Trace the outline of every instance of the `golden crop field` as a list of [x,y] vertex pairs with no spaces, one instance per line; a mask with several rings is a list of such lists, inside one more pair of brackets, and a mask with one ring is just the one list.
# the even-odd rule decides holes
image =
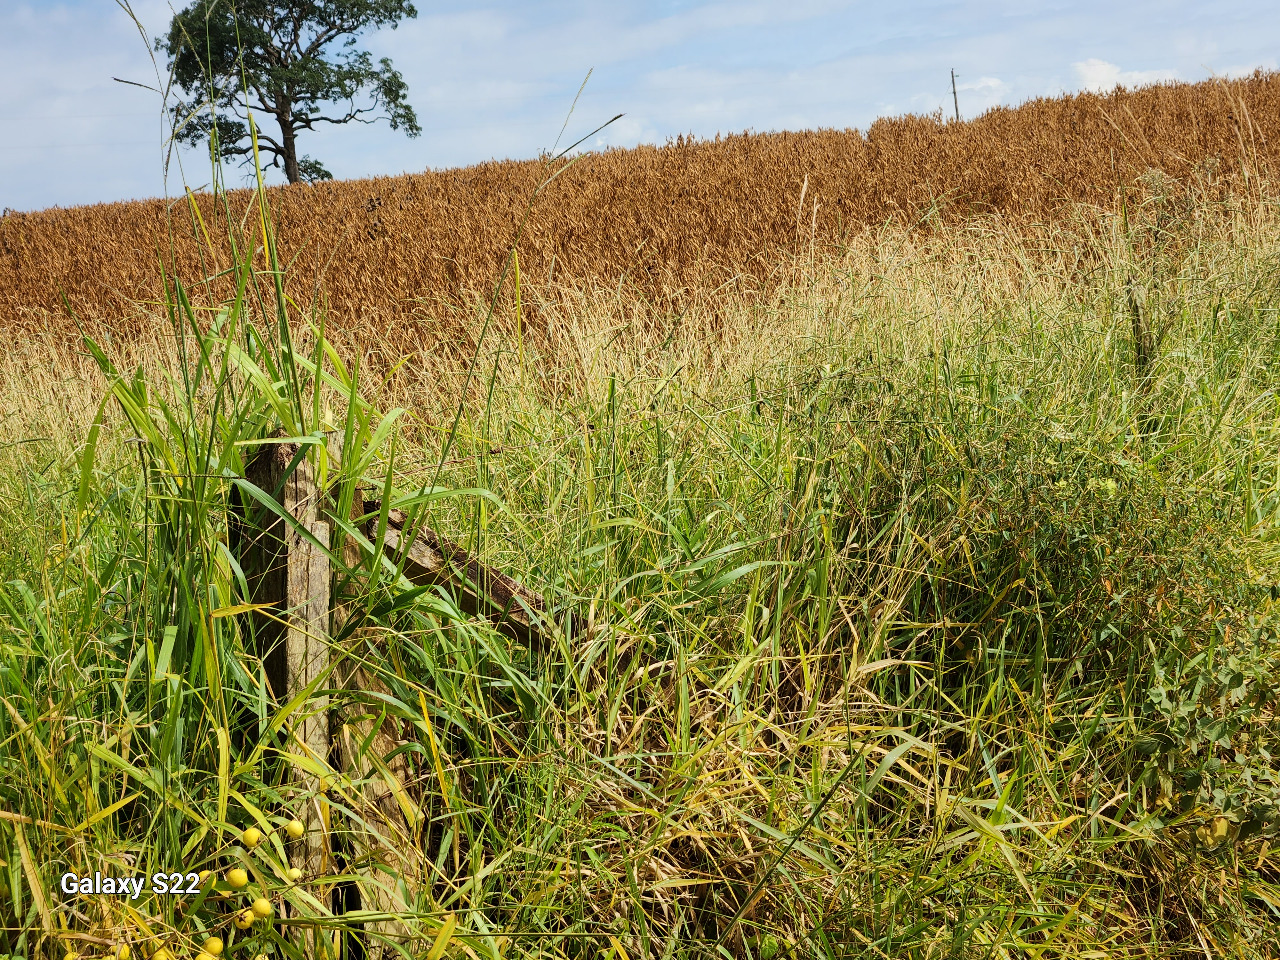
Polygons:
[[[518,246],[525,283],[620,285],[631,295],[678,303],[691,291],[766,283],[786,255],[829,249],[869,225],[948,221],[980,211],[1031,224],[1083,206],[1114,209],[1120,189],[1153,168],[1199,191],[1224,195],[1273,159],[1280,136],[1280,73],[1259,73],[1240,81],[1166,84],[1130,91],[1039,99],[959,124],[924,115],[878,120],[867,130],[750,134],[588,154],[543,192]],[[470,168],[271,190],[271,201],[294,300],[307,302],[322,290],[334,331],[404,334],[472,294],[491,290],[544,164],[535,160],[484,163]],[[127,334],[136,302],[160,299],[159,260],[186,278],[206,276],[231,262],[225,221],[253,217],[252,192],[239,190],[220,198],[199,193],[200,225],[184,200],[132,202],[14,214],[0,218],[0,324],[12,332],[63,314],[62,294],[82,317]]]

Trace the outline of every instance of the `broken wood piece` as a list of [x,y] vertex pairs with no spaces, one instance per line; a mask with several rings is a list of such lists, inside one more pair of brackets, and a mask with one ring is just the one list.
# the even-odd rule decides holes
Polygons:
[[[522,641],[530,644],[543,640],[547,627],[547,605],[542,597],[503,573],[492,569],[473,558],[459,545],[443,537],[425,526],[406,531],[409,519],[403,511],[393,508],[389,513],[383,549],[394,559],[404,553],[404,576],[416,585],[442,585],[456,591],[460,608],[469,614],[485,616],[496,621],[502,629]],[[380,506],[377,500],[365,503],[366,513],[377,514]],[[406,533],[415,534],[412,541],[404,548]]]

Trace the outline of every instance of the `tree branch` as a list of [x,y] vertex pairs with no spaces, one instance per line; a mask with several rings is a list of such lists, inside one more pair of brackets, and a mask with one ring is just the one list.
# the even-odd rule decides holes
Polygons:
[[317,122],[325,122],[333,124],[340,124],[358,120],[362,115],[374,111],[377,107],[351,108],[344,117],[331,117],[320,114],[313,114],[295,115],[295,120],[300,127],[304,127],[309,130],[313,129],[313,124]]

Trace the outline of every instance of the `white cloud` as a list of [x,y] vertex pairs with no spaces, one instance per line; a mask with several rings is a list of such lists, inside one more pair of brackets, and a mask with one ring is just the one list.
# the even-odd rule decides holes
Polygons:
[[1095,57],[1073,64],[1081,89],[1097,93],[1109,92],[1117,86],[1130,87],[1176,79],[1178,75],[1176,71],[1168,69],[1125,71],[1115,64]]
[[969,91],[985,93],[993,93],[1000,94],[1008,89],[1007,84],[999,78],[993,77],[982,77],[977,80],[968,82],[957,82],[957,90],[961,92]]
[[[661,142],[659,131],[642,117],[625,116],[611,124],[594,138],[592,145],[594,149],[603,149],[611,147],[628,147],[643,143]],[[561,150],[566,145],[560,144]]]
[[1219,71],[1219,75],[1228,79],[1237,79],[1247,77],[1253,74],[1256,70],[1273,71],[1277,69],[1277,60],[1272,57],[1251,63],[1226,67]]

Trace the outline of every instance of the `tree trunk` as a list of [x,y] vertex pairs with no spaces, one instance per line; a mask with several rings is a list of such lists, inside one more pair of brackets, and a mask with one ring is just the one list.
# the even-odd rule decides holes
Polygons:
[[286,178],[291,185],[300,181],[300,173],[296,149],[296,131],[292,119],[291,111],[287,109],[280,113],[277,117],[281,132],[281,144],[284,149],[284,165]]

